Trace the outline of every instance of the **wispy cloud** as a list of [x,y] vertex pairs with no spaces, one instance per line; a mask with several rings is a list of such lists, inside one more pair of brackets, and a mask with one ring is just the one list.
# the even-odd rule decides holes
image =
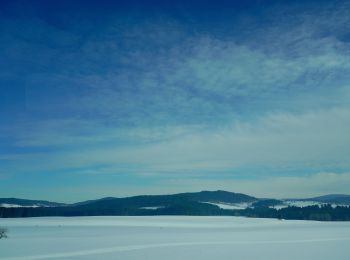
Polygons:
[[[23,163],[23,168],[27,168],[28,164],[34,164],[26,170],[46,171],[52,169],[77,169],[105,165],[108,169],[105,173],[121,174],[126,172],[121,166],[130,164],[128,173],[135,175],[150,174],[162,175],[168,172],[181,174],[192,171],[197,173],[203,171],[214,177],[216,172],[226,171],[243,176],[248,173],[237,173],[237,169],[248,166],[257,168],[267,166],[271,168],[280,169],[287,167],[312,171],[315,169],[348,168],[347,157],[350,145],[348,135],[350,128],[350,109],[334,109],[324,111],[312,111],[299,115],[282,113],[274,114],[269,114],[252,122],[237,121],[232,125],[213,128],[174,128],[133,129],[129,132],[121,132],[111,129],[100,137],[94,133],[76,140],[71,135],[66,142],[68,147],[71,141],[76,148],[56,150],[47,155],[41,155],[32,162]],[[50,137],[38,135],[36,143],[21,143],[29,145],[56,144],[55,135]],[[103,169],[99,169],[100,174],[104,173]]]

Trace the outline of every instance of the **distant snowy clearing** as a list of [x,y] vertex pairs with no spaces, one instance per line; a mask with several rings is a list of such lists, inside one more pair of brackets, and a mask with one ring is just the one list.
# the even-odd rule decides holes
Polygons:
[[253,219],[238,217],[219,217],[155,216],[153,217],[78,217],[66,218],[62,217],[42,218],[0,219],[0,226],[6,227],[9,231],[9,238],[0,240],[0,259],[19,260],[52,259],[166,259],[170,260],[181,259],[232,259],[233,254],[238,259],[329,259],[346,259],[348,252],[347,248],[350,241],[350,222],[281,221],[274,219]]
[[251,206],[252,203],[222,203],[206,202],[202,202],[205,203],[217,206],[222,209],[235,210],[242,210],[247,208]]
[[[270,208],[280,209],[285,208],[291,206],[303,208],[303,207],[316,206],[320,207],[322,206],[329,205],[327,204],[329,203],[325,203],[314,201],[301,201],[289,200],[285,200],[284,199],[283,204],[276,205],[274,206],[270,206]],[[345,207],[349,207],[349,205],[341,204],[336,204],[332,203],[334,204],[329,204],[334,208],[338,206]]]
[[39,205],[32,205],[26,206],[14,204],[2,203],[1,205],[0,203],[0,207],[11,208],[18,208],[22,207],[27,208],[36,208],[41,206]]

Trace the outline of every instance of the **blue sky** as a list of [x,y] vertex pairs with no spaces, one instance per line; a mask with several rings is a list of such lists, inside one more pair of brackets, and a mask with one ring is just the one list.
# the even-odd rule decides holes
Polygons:
[[0,1],[0,197],[41,198],[67,202],[108,196],[125,196],[139,194],[153,194],[222,189],[264,197],[304,197],[332,193],[350,193],[350,1],[175,1],[86,1]]

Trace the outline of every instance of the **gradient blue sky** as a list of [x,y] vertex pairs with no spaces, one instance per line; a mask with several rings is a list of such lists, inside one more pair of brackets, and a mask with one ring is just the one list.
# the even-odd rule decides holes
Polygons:
[[14,1],[0,1],[0,197],[18,197],[68,202],[107,196],[125,196],[139,194],[158,194],[191,191],[224,189],[264,197],[304,197],[332,193],[350,193],[350,1],[175,1],[92,1]]

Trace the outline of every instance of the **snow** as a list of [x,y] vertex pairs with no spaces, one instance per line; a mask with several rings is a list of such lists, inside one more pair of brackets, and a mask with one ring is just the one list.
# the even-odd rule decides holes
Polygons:
[[269,208],[273,208],[278,210],[283,208],[287,208],[289,206],[286,204],[278,204],[280,205],[269,206]]
[[323,260],[328,259],[347,259],[350,239],[350,222],[283,221],[274,219],[258,219],[238,217],[200,217],[178,216],[148,216],[146,217],[70,217],[0,219],[0,226],[6,227],[9,231],[9,238],[0,240],[0,259],[15,260],[60,259],[131,259],[165,259],[169,260],[186,259],[198,259],[205,260],[218,258],[223,259],[256,259],[268,260],[273,259],[290,260],[298,259],[302,260],[317,259]]
[[293,200],[286,200],[282,202],[284,203],[282,204],[271,206],[268,208],[281,209],[286,208],[290,206],[298,207],[302,208],[312,206],[319,206],[319,207],[325,204],[327,203],[324,203],[315,201],[311,201]]
[[40,207],[37,205],[30,205],[26,206],[14,204],[2,203],[1,205],[0,203],[0,207],[11,208],[17,208],[22,207],[33,208]]
[[[280,209],[285,208],[291,206],[300,207],[317,206],[327,205],[327,203],[325,203],[314,201],[304,201],[290,200],[286,200],[282,202],[284,203],[282,204],[271,206],[269,207],[271,208]],[[343,206],[345,205],[337,204],[331,204],[331,205],[333,208],[337,206]]]
[[205,203],[217,206],[222,209],[235,210],[240,210],[245,209],[251,206],[251,203],[222,203],[206,202],[202,202]]
[[161,209],[159,208],[164,208],[164,206],[151,206],[147,207],[141,207],[140,209],[152,210]]
[[350,205],[342,204],[331,204],[332,208],[335,208],[339,206],[342,207],[350,207]]
[[285,201],[285,203],[289,206],[301,207],[316,206],[321,206],[325,203],[322,203],[314,201]]

